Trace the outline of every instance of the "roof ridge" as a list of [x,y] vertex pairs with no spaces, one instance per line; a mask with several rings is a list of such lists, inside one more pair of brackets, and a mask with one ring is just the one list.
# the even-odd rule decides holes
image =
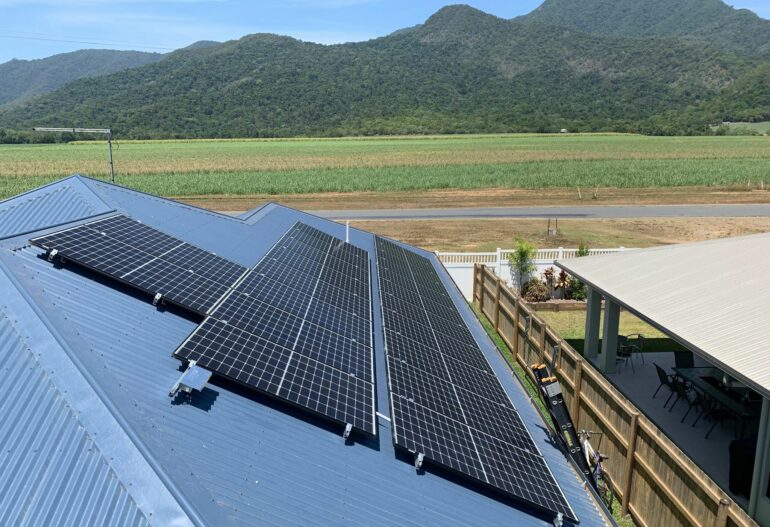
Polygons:
[[239,217],[230,215],[179,201],[169,198],[159,196],[111,182],[101,180],[81,174],[76,174],[80,181],[90,188],[95,192],[91,186],[95,184],[100,186],[113,187],[112,190],[120,191],[135,194],[154,201],[159,201],[182,208],[204,213],[236,222],[240,224],[248,223]]

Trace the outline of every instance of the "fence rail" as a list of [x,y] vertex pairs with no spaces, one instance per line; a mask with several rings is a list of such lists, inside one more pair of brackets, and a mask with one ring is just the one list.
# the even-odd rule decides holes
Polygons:
[[[497,249],[496,252],[462,253],[442,252],[436,253],[442,263],[485,264],[494,264],[498,262],[507,262],[509,257],[514,251],[510,249]],[[540,261],[550,261],[576,258],[578,253],[579,249],[558,247],[553,249],[538,249],[533,260]],[[589,255],[597,255],[610,254],[630,250],[623,247],[618,248],[604,249],[589,249]]]
[[589,363],[555,332],[489,268],[476,264],[473,273],[473,300],[509,347],[516,361],[531,375],[529,364],[545,363],[552,367],[562,385],[564,396],[576,427],[604,432],[601,450],[610,457],[604,464],[614,491],[620,500],[623,514],[629,513],[640,527],[680,526],[719,527],[757,527],[756,523],[638,409],[634,406]]

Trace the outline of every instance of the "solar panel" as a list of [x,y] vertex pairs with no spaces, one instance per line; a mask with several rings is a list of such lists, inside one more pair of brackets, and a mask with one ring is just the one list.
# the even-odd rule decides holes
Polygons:
[[[217,306],[207,319],[175,353],[179,359],[194,360],[218,374],[371,435],[376,434],[369,264],[368,253],[299,222],[291,228]],[[277,371],[257,372],[254,366],[264,363]]]
[[376,241],[380,292],[390,393],[393,441],[395,445],[416,455],[421,454],[430,462],[457,472],[541,511],[555,516],[560,513],[567,519],[576,522],[576,517],[528,431],[452,300],[430,260],[379,237]]
[[168,235],[123,215],[117,215],[33,239],[30,242],[49,251],[56,250],[60,256],[120,281],[152,295],[159,294],[167,301],[203,315],[207,314],[247,270],[245,267]]

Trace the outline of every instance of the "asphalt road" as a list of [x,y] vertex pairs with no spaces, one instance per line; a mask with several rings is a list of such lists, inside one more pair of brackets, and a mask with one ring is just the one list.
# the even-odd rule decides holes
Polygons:
[[430,209],[339,210],[309,211],[315,215],[334,220],[372,220],[441,219],[483,219],[506,218],[562,218],[585,219],[625,218],[723,217],[770,217],[770,204],[727,204],[725,205],[661,205],[639,206],[596,206],[574,207],[517,207]]

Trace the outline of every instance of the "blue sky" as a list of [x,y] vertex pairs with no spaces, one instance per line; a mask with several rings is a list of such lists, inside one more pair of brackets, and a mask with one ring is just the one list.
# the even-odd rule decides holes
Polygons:
[[[441,7],[455,2],[435,0],[258,0],[0,0],[0,64],[13,58],[32,59],[84,48],[139,49],[150,51],[165,51],[185,46],[198,40],[227,40],[258,32],[280,33],[313,42],[332,43],[364,40],[384,35],[398,29],[420,23]],[[470,5],[498,16],[508,18],[527,13],[540,4],[542,0],[469,0]],[[770,18],[770,0],[734,0],[732,6],[751,9],[766,18]]]

